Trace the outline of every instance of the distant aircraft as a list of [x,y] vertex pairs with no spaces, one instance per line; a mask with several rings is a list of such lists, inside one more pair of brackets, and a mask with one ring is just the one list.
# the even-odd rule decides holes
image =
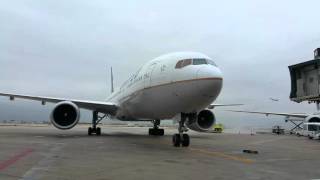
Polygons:
[[275,98],[270,97],[270,100],[278,102],[280,100]]
[[[44,97],[6,93],[0,93],[0,96],[8,96],[12,100],[19,98],[40,101],[44,106],[47,102],[56,103],[50,117],[52,123],[56,128],[64,130],[73,128],[78,122],[80,118],[80,108],[93,111],[92,127],[88,127],[88,135],[94,134],[101,135],[101,128],[96,126],[100,121],[106,117],[112,117],[124,121],[153,121],[154,128],[149,129],[149,135],[164,135],[164,129],[159,129],[160,121],[164,119],[169,119],[179,114],[182,116],[179,121],[178,134],[173,134],[173,145],[177,147],[183,146],[186,147],[191,143],[188,134],[183,134],[189,129],[200,132],[210,131],[215,122],[215,115],[208,109],[212,109],[217,106],[229,106],[222,104],[211,104],[218,96],[222,88],[223,80],[222,73],[213,60],[204,54],[192,52],[179,52],[161,56],[152,60],[143,66],[124,83],[119,90],[113,92],[113,74],[111,69],[111,85],[112,93],[109,98],[105,101],[73,100],[75,99]],[[240,104],[228,104],[231,106]]]
[[[282,116],[286,117],[286,121],[290,121],[296,126],[292,129],[291,128],[291,132],[296,129],[298,128],[298,130],[301,129],[301,125],[303,125],[303,131],[309,133],[308,136],[311,137],[310,134],[310,132],[315,133],[313,132],[318,131],[320,130],[315,128],[314,129],[315,125],[320,126],[320,114],[318,113],[311,114],[299,113],[282,113],[270,112],[250,111],[243,111],[233,110],[229,110],[227,111],[236,112],[249,113],[258,114],[262,114],[267,116],[272,115]],[[319,134],[317,134],[318,137],[316,138],[319,138]],[[291,119],[291,121],[290,118],[294,118],[296,119]],[[294,122],[298,122],[298,124],[296,123]],[[298,134],[300,133],[298,132],[297,132]]]

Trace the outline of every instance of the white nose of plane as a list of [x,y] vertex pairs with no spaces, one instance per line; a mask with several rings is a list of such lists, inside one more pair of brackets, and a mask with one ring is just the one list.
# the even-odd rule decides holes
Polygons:
[[208,65],[206,66],[200,67],[196,74],[196,79],[199,81],[198,86],[197,88],[201,95],[206,97],[210,97],[214,99],[218,96],[222,88],[223,80],[222,71],[221,73],[220,69],[214,66],[210,66]]
[[218,79],[222,80],[223,76],[222,78],[222,73],[218,67],[210,66],[207,65],[207,66],[200,67],[198,71],[197,70],[196,78],[199,79]]

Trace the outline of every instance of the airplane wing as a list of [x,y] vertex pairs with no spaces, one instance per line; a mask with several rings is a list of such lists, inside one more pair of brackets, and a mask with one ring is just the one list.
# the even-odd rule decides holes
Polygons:
[[226,111],[235,112],[251,113],[256,114],[262,114],[267,116],[270,115],[275,115],[289,117],[304,118],[308,117],[309,116],[308,114],[300,113],[283,113],[267,112],[251,111],[242,111],[232,110],[228,110]]
[[244,104],[210,104],[208,107],[208,109],[214,109],[216,107],[232,106],[240,106]]
[[107,102],[97,101],[77,100],[61,98],[44,97],[40,96],[35,96],[16,94],[0,93],[0,96],[5,96],[10,98],[10,100],[14,100],[16,98],[26,99],[31,100],[38,101],[42,102],[42,105],[45,105],[46,102],[55,103],[66,101],[72,102],[81,108],[91,110],[97,111],[103,113],[114,115],[118,109],[118,107],[116,104]]

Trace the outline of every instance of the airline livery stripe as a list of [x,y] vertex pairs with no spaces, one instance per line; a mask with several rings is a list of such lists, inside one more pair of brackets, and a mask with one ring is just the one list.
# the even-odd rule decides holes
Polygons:
[[150,89],[158,87],[170,85],[175,84],[187,82],[197,81],[212,80],[217,80],[222,81],[223,79],[224,78],[220,78],[216,77],[218,78],[203,78],[195,79],[185,80],[172,82],[158,85],[147,87],[136,91],[130,95],[124,97],[119,100],[121,100],[125,99],[140,92],[141,91]]

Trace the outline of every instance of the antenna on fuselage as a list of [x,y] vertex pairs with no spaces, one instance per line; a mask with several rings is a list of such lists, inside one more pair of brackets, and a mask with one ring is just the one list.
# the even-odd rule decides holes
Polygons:
[[111,93],[115,92],[114,91],[114,87],[113,78],[113,71],[111,66]]

